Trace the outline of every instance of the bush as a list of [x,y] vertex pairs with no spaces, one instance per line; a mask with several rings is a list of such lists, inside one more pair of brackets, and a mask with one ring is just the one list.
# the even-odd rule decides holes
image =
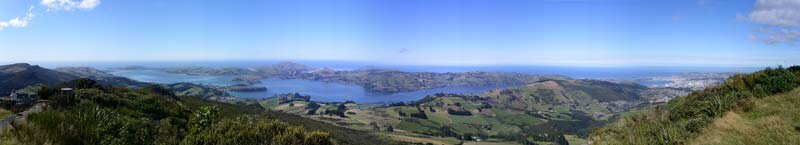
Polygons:
[[463,110],[458,110],[448,109],[447,112],[448,110],[448,114],[453,115],[469,116],[470,116],[473,114],[469,111]]
[[747,110],[753,107],[753,99],[791,91],[800,85],[800,66],[793,66],[787,69],[780,66],[776,68],[769,68],[746,75],[739,75],[733,76],[720,85],[700,91],[693,92],[687,96],[676,98],[668,103],[641,115],[636,115],[620,119],[616,122],[594,131],[592,135],[592,140],[596,140],[600,144],[685,144],[687,140],[693,138],[704,128],[716,118],[723,116],[725,112],[733,110]]
[[210,103],[196,102],[180,99],[169,91],[157,86],[152,86],[138,90],[118,89],[108,89],[98,85],[90,80],[78,80],[59,85],[55,88],[70,87],[78,89],[68,93],[61,92],[45,87],[40,90],[42,98],[51,98],[51,104],[52,108],[30,115],[27,122],[19,124],[0,137],[4,140],[8,139],[23,144],[81,145],[86,144],[120,145],[163,144],[276,144],[305,144],[310,145],[333,144],[330,135],[324,132],[312,131],[307,131],[300,126],[290,125],[284,122],[264,117],[262,108],[252,108],[257,111],[251,111],[251,106],[227,104],[221,106],[201,107],[194,108],[186,105],[206,105]]

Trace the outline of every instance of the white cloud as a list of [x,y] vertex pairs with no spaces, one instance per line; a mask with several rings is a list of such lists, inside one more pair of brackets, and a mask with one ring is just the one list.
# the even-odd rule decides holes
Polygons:
[[41,0],[40,4],[48,8],[48,10],[52,11],[53,10],[65,10],[69,11],[74,9],[89,10],[93,9],[99,5],[100,4],[100,0]]
[[756,41],[764,42],[769,44],[790,43],[797,42],[800,38],[800,30],[788,29],[777,29],[763,28],[758,31],[761,33],[766,36],[762,36],[750,35],[747,37],[749,40]]
[[[86,10],[91,10],[98,6],[101,3],[100,0],[41,0],[39,4],[43,6],[48,9],[46,10],[51,12],[63,10],[66,11],[70,11],[75,9]],[[6,21],[0,21],[0,30],[9,27],[15,27],[19,28],[22,27],[26,27],[29,23],[37,15],[34,12],[35,6],[30,6],[25,16],[21,17],[17,17]]]
[[35,16],[32,12],[32,10],[36,7],[32,6],[28,9],[28,10],[26,15],[22,17],[17,17],[10,20],[4,21],[0,21],[0,30],[1,30],[7,27],[25,27],[27,26],[29,21],[31,21],[34,17]]
[[764,25],[764,28],[759,29],[759,35],[752,35],[748,36],[749,40],[759,41],[771,44],[784,43],[793,43],[799,41],[800,35],[800,0],[757,0],[752,11],[747,16],[737,15],[737,19],[742,19],[751,22]]
[[795,27],[800,26],[800,0],[757,0],[755,6],[748,16],[748,19],[753,22],[762,23],[770,25],[781,26]]

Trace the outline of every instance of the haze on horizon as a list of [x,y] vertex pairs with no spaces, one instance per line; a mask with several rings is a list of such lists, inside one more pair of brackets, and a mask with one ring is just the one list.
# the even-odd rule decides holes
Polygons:
[[755,0],[733,1],[711,0],[661,0],[655,1],[621,0],[595,1],[589,0],[503,0],[495,1],[473,0],[377,0],[373,1],[355,0],[329,1],[323,0],[257,0],[205,1],[178,0],[174,1],[152,0],[122,1],[102,0],[19,0],[0,2],[0,53],[0,62],[85,61],[200,61],[284,60],[349,61],[421,65],[558,65],[581,66],[766,66],[800,64],[800,47],[800,0]]

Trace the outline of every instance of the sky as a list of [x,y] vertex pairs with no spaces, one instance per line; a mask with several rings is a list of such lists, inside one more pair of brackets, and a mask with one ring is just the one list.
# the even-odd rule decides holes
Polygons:
[[548,65],[571,66],[767,66],[800,64],[800,0],[352,0],[74,0],[1,0],[0,5],[0,62],[73,61],[196,61],[286,60],[349,61],[418,65]]

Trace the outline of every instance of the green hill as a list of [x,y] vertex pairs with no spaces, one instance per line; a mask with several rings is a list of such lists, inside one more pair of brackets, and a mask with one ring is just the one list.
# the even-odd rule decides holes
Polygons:
[[771,68],[745,75],[737,75],[730,78],[724,83],[717,86],[694,92],[686,96],[677,98],[666,104],[657,106],[648,111],[632,114],[604,127],[594,130],[591,139],[597,144],[743,144],[798,144],[797,131],[800,125],[797,115],[798,91],[791,91],[800,86],[800,66],[794,66],[789,68]]
[[19,63],[17,64],[13,64],[0,66],[0,96],[4,96],[8,94],[13,90],[18,89],[22,89],[28,86],[33,85],[39,84],[52,85],[67,81],[79,78],[69,74],[47,69],[36,65],[32,65],[25,63]]
[[565,79],[563,80],[549,80],[513,88],[496,90],[477,95],[437,94],[421,100],[413,104],[402,106],[396,106],[383,109],[388,114],[397,114],[401,121],[395,125],[397,129],[437,136],[451,136],[473,138],[468,140],[492,138],[527,143],[555,142],[564,141],[564,135],[570,135],[586,137],[589,133],[591,128],[602,125],[618,111],[628,110],[645,99],[641,95],[647,88],[642,86],[618,84],[592,80],[579,80]]
[[[420,143],[434,143],[457,144],[458,140],[473,141],[481,141],[477,143],[523,144],[527,143],[548,144],[554,143],[565,144],[566,139],[573,142],[581,142],[581,138],[586,138],[594,127],[602,126],[623,112],[638,108],[653,98],[653,89],[638,85],[620,84],[594,80],[551,79],[511,88],[494,90],[480,94],[436,94],[411,103],[397,103],[386,106],[380,106],[350,103],[324,103],[299,100],[283,101],[278,97],[261,101],[261,105],[271,109],[291,113],[356,129],[364,130],[381,131],[399,140]],[[659,90],[672,90],[668,88],[659,88]],[[669,93],[659,93],[659,95],[669,95]],[[681,92],[684,90],[676,90],[673,92]]]
[[[177,96],[171,91],[156,85],[134,90],[119,87],[111,88],[106,88],[91,80],[85,79],[80,79],[57,85],[52,89],[47,87],[41,88],[39,92],[40,98],[46,98],[50,100],[47,107],[43,111],[26,116],[24,121],[18,122],[13,125],[13,129],[0,132],[0,144],[51,144],[62,145],[85,144],[240,144],[332,144],[338,139],[334,139],[326,132],[309,130],[300,124],[290,123],[274,118],[275,113],[265,111],[258,105],[239,105],[222,103],[203,100],[193,97]],[[65,87],[76,88],[70,92],[65,92],[54,89]],[[340,141],[345,141],[350,139],[342,137]]]
[[82,78],[87,78],[96,81],[101,84],[108,86],[119,86],[119,87],[123,86],[137,88],[141,88],[149,85],[149,83],[141,82],[133,80],[128,78],[116,76],[104,71],[89,67],[60,67],[53,70],[76,76]]

